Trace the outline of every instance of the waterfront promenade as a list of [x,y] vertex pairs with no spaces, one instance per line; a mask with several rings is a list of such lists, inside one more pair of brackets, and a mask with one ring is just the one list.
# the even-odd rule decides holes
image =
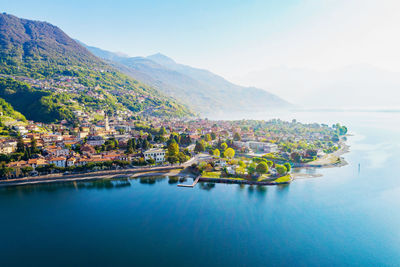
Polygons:
[[101,171],[89,172],[74,174],[65,175],[61,174],[53,174],[40,176],[19,178],[3,180],[0,181],[0,187],[33,184],[56,182],[81,181],[86,181],[100,179],[106,179],[117,178],[130,177],[134,175],[150,173],[152,172],[159,173],[168,172],[172,170],[180,170],[184,169],[184,165],[173,165],[171,166],[152,167],[148,167],[125,169],[111,170]]

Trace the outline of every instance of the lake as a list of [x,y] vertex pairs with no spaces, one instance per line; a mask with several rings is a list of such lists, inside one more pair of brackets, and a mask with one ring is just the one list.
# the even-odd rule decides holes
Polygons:
[[[173,180],[166,178],[126,180],[24,186],[0,190],[0,257],[2,266],[34,265],[39,266],[85,266],[89,265],[108,266],[130,265],[143,266],[264,266],[287,265],[291,266],[384,265],[400,265],[400,175],[396,169],[400,164],[400,113],[380,112],[299,112],[295,114],[280,114],[281,118],[290,120],[294,118],[301,122],[342,123],[348,127],[352,135],[348,139],[351,151],[343,156],[349,165],[339,168],[310,170],[324,175],[318,178],[296,180],[291,185],[261,187],[218,184],[199,184],[194,188],[178,188]],[[259,114],[256,118],[270,119],[270,114]]]

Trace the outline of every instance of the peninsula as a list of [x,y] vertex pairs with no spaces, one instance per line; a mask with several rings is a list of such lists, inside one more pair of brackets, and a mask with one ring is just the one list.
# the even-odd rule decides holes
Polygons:
[[[0,186],[47,182],[113,178],[138,176],[151,172],[166,175],[201,177],[201,181],[232,183],[245,183],[265,185],[288,183],[293,181],[292,168],[323,167],[343,166],[344,162],[340,155],[348,149],[345,143],[347,128],[337,123],[331,126],[316,123],[306,124],[293,120],[289,122],[276,119],[268,121],[247,120],[233,121],[214,121],[206,119],[169,119],[153,117],[140,118],[123,114],[92,114],[86,113],[76,126],[65,122],[47,124],[21,120],[2,114],[1,119],[2,135],[0,141]],[[171,174],[170,170],[178,170]]]

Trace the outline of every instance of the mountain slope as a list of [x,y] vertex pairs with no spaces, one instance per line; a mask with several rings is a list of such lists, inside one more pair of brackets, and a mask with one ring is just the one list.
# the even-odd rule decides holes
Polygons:
[[131,77],[151,85],[176,98],[189,105],[196,110],[204,114],[208,114],[213,112],[252,111],[262,111],[280,108],[286,108],[292,106],[288,102],[264,90],[253,87],[244,87],[233,84],[221,77],[206,70],[199,69],[177,63],[173,60],[161,54],[157,54],[147,57],[121,57],[110,52],[93,47],[87,46],[88,50],[100,57],[113,62],[114,66]]
[[[116,112],[117,110],[128,111],[133,114],[163,116],[184,116],[193,114],[189,110],[172,99],[165,96],[157,90],[139,82],[123,74],[102,60],[91,53],[84,47],[72,39],[57,27],[45,22],[33,21],[19,18],[3,13],[0,16],[0,83],[4,85],[2,96],[7,100],[7,92],[14,92],[14,98],[18,95],[26,95],[26,91],[32,91],[36,96],[43,95],[32,99],[32,106],[41,105],[44,109],[42,114],[49,114],[43,117],[25,105],[21,105],[18,98],[13,105],[16,109],[24,107],[24,111],[20,110],[27,118],[47,122],[64,119],[75,120],[74,110],[80,110],[89,114],[101,110]],[[22,89],[18,82],[23,82],[29,85],[29,90]],[[55,114],[53,118],[51,114]]]

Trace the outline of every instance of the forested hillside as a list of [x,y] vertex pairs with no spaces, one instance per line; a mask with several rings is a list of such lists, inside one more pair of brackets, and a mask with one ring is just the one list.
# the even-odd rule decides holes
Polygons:
[[45,22],[27,20],[3,13],[0,17],[0,76],[0,95],[16,109],[30,119],[47,122],[65,119],[70,121],[75,119],[74,111],[79,110],[89,113],[102,110],[113,112],[126,110],[132,113],[138,113],[142,115],[165,116],[183,116],[192,115],[189,109],[178,103],[174,99],[167,97],[155,89],[137,81],[123,74],[92,54],[85,48],[72,39],[57,27]]

